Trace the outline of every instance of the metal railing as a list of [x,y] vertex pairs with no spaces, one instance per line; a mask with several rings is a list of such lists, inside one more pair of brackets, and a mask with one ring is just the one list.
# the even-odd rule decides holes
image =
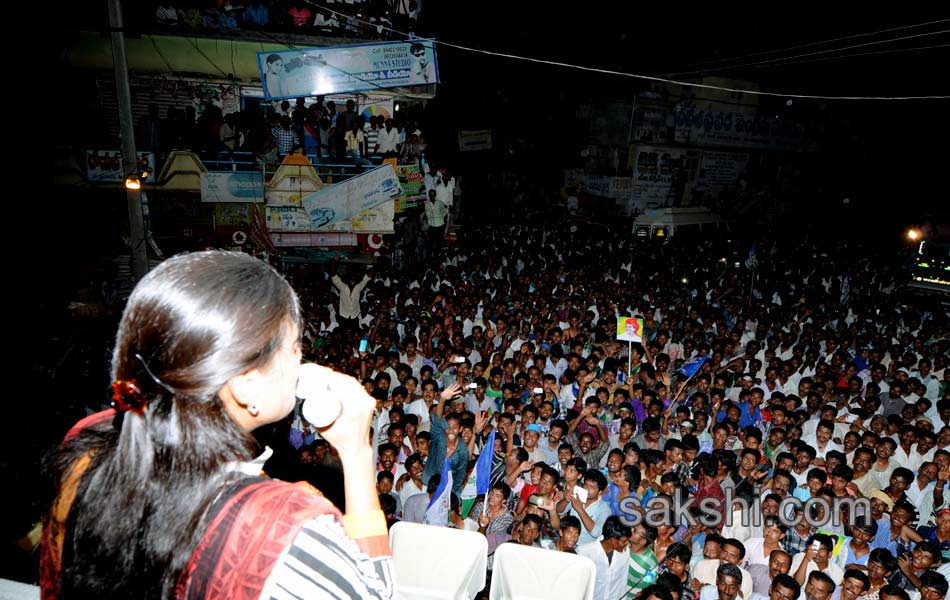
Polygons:
[[[235,151],[231,153],[220,152],[215,158],[201,159],[210,172],[229,172],[261,170],[265,181],[269,181],[280,165],[271,165],[263,164],[254,153],[243,151]],[[340,162],[328,157],[321,157],[315,154],[307,155],[318,174],[325,183],[337,183],[381,164],[381,158],[369,159],[374,164],[367,166],[360,166],[352,162]]]

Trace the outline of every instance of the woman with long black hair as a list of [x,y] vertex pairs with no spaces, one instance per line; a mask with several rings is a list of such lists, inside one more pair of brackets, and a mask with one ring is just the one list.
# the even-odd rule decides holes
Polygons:
[[71,430],[52,461],[57,493],[45,524],[41,565],[41,586],[44,598],[213,598],[300,597],[388,598],[394,596],[386,525],[375,490],[374,465],[368,432],[375,404],[355,379],[317,367],[327,400],[340,402],[341,414],[321,435],[339,451],[345,474],[346,516],[308,485],[284,483],[259,476],[264,459],[250,433],[257,428],[281,420],[293,410],[300,364],[301,308],[289,284],[268,265],[245,254],[209,250],[168,259],[139,282],[129,299],[118,330],[112,365],[113,409],[86,418]]

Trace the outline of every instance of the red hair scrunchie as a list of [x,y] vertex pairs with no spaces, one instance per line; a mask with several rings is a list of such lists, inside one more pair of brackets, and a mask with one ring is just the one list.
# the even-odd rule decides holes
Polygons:
[[136,382],[134,380],[124,381],[120,380],[112,383],[112,401],[114,406],[118,412],[122,412],[131,411],[141,415],[147,406],[147,399]]

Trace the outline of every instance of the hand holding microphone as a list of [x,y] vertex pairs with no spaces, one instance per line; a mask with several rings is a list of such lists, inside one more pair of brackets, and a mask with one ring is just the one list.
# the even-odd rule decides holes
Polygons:
[[368,433],[376,403],[374,399],[368,395],[363,387],[355,378],[312,363],[306,363],[301,366],[296,395],[304,400],[301,412],[304,419],[319,430],[322,437],[335,447],[341,454],[368,445]]

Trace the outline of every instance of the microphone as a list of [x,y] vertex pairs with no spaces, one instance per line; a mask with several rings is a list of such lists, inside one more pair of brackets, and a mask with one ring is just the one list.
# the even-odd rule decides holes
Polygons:
[[302,416],[313,426],[319,429],[326,428],[333,424],[342,412],[342,406],[339,400],[332,392],[328,380],[322,373],[324,368],[312,363],[306,363],[301,366],[295,395],[303,400],[301,411]]

